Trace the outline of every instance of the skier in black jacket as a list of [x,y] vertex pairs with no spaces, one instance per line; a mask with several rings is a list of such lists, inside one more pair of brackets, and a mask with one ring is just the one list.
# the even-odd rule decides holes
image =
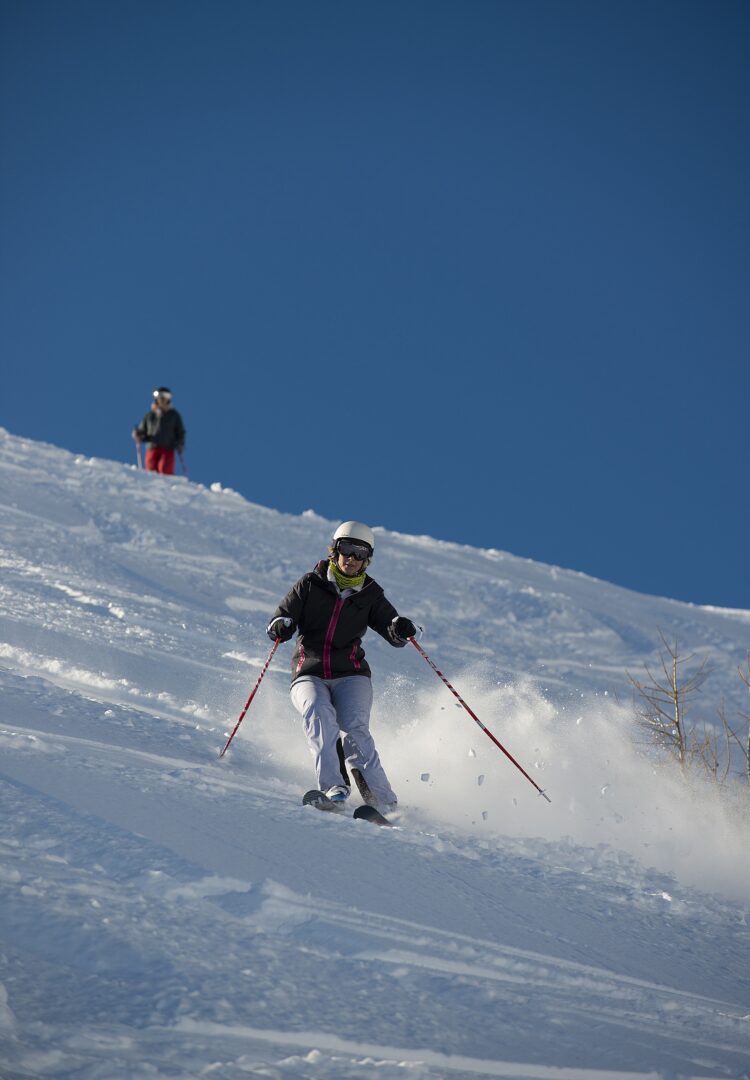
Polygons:
[[291,701],[302,716],[308,743],[314,761],[319,789],[335,801],[343,801],[350,795],[347,766],[365,800],[385,810],[398,803],[381,763],[369,727],[372,693],[371,674],[362,646],[362,639],[369,626],[395,647],[403,647],[416,632],[415,624],[397,613],[379,585],[365,572],[374,552],[374,534],[367,525],[349,520],[338,527],[332,538],[328,560],[320,561],[312,572],[305,574],[293,587],[277,608],[267,630],[270,640],[287,641],[298,631],[292,661]]
[[146,447],[145,460],[145,469],[171,475],[175,472],[175,452],[181,454],[184,447],[186,432],[180,413],[172,407],[172,392],[166,387],[159,387],[153,391],[153,399],[150,411],[146,414],[141,422],[133,431],[133,437],[137,443],[144,443]]

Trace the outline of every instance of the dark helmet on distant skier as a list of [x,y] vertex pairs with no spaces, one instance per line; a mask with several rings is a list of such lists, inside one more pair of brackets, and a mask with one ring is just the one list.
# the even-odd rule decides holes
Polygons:
[[161,403],[171,403],[172,393],[169,388],[163,386],[154,389],[152,397],[153,396],[154,401]]
[[[374,552],[374,532],[367,524],[355,521],[347,521],[340,524],[333,534],[331,542],[331,554],[351,554],[369,564]],[[349,548],[342,551],[342,547]]]

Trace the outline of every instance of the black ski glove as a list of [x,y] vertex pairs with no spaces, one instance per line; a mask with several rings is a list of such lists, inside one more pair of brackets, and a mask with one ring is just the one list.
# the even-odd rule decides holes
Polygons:
[[273,641],[285,642],[291,638],[295,631],[295,627],[294,623],[290,618],[284,617],[278,617],[271,622],[267,628],[267,635]]
[[394,619],[392,624],[394,636],[399,640],[405,642],[416,635],[417,631],[415,624],[410,620],[404,617],[399,616]]

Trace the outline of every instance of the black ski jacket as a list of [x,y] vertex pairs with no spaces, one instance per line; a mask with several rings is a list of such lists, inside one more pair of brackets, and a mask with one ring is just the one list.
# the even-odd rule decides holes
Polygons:
[[328,679],[352,675],[370,676],[371,672],[362,647],[362,639],[369,626],[395,647],[403,647],[406,643],[394,635],[391,624],[399,614],[387,599],[381,586],[367,575],[361,590],[343,598],[327,576],[328,562],[324,560],[295,584],[277,608],[271,620],[281,617],[291,618],[298,631],[292,662],[292,682],[306,674]]
[[163,413],[151,409],[136,428],[135,433],[142,441],[150,446],[174,450],[180,452],[184,447],[186,432],[181,416],[177,410],[171,408]]

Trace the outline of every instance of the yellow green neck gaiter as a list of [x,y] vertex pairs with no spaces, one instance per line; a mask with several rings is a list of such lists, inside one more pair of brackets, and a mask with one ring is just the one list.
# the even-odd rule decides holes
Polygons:
[[366,574],[364,570],[358,576],[347,576],[339,569],[334,560],[330,560],[329,564],[333,575],[340,589],[353,588],[358,588],[364,584]]

